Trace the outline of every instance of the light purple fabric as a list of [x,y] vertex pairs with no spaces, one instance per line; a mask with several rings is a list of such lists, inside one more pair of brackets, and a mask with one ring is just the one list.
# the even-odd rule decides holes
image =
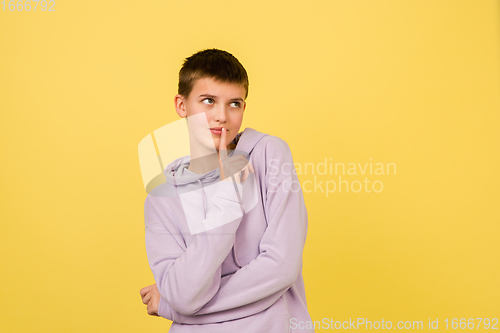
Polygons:
[[[189,164],[189,156],[176,159],[165,168],[166,182],[149,193],[145,201],[145,240],[148,260],[161,296],[158,315],[173,321],[169,332],[193,333],[198,332],[259,332],[286,333],[295,332],[314,332],[313,329],[292,329],[291,320],[295,323],[311,321],[307,308],[302,271],[302,255],[307,232],[308,218],[303,196],[293,164],[292,154],[287,143],[278,137],[262,133],[248,127],[235,137],[236,150],[247,153],[255,172],[257,204],[242,216],[235,215],[234,220],[216,228],[192,235],[189,230],[179,195],[201,186],[199,210],[191,213],[199,214],[202,219],[222,213],[228,214],[242,209],[242,201],[234,196],[236,190],[233,182],[219,181],[219,168],[200,176],[186,169]],[[214,192],[211,196],[206,194],[210,185]]]

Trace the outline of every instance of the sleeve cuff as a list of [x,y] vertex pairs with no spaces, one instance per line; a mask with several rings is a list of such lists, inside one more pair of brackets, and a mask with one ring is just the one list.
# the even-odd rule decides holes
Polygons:
[[162,317],[173,321],[173,317],[172,310],[167,301],[162,297],[160,297],[160,300],[158,308],[158,315]]

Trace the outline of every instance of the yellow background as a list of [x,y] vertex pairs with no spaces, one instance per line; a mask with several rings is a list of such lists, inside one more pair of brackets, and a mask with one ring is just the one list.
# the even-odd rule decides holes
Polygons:
[[[290,144],[295,163],[322,163],[325,158],[344,163],[396,163],[398,173],[367,177],[384,183],[382,193],[304,193],[310,221],[303,268],[309,310],[314,320],[361,318],[396,321],[422,320],[427,331],[428,319],[439,318],[442,331],[445,318],[500,318],[500,215],[499,211],[500,163],[500,2],[483,0],[225,1],[192,0],[158,1],[56,1],[53,12],[0,10],[0,88],[1,132],[0,332],[166,332],[171,321],[147,315],[138,290],[154,282],[145,253],[143,207],[145,195],[137,155],[138,142],[153,130],[178,119],[173,105],[178,73],[184,58],[202,49],[214,47],[228,50],[240,60],[249,73],[250,86],[243,126],[281,137]],[[314,180],[314,174],[299,174],[300,181]],[[337,180],[339,175],[317,176],[319,180]],[[362,181],[366,177],[345,175],[345,179]]]

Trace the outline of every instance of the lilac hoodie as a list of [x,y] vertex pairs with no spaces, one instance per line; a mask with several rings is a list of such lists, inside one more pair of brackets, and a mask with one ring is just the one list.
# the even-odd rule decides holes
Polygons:
[[307,308],[302,271],[302,254],[307,232],[308,219],[302,191],[296,174],[290,149],[285,140],[247,128],[233,139],[237,150],[228,152],[228,156],[239,153],[244,153],[254,168],[254,173],[242,184],[219,180],[219,168],[204,174],[197,174],[188,170],[190,157],[186,156],[176,159],[165,168],[166,182],[149,193],[145,200],[145,240],[148,260],[161,296],[158,312],[160,316],[173,321],[169,332],[193,333],[198,332],[269,332],[273,333],[314,332],[314,329],[299,329],[297,324],[311,321]]

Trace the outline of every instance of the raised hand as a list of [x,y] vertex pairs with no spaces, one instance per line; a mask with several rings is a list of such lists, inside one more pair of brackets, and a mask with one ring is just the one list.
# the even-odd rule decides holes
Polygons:
[[[234,180],[238,183],[243,183],[247,179],[250,172],[254,173],[253,167],[244,155],[234,155],[228,158],[227,156],[226,137],[227,133],[224,127],[222,128],[221,137],[219,143],[219,157],[220,173],[222,181],[230,181],[234,174]],[[241,173],[241,179],[239,178]]]

